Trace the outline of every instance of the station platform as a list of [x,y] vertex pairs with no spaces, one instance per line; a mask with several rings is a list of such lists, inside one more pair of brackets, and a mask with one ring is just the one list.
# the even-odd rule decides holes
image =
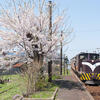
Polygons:
[[64,78],[60,80],[56,80],[55,82],[60,88],[59,89],[55,100],[94,100],[92,96],[91,95],[90,96],[88,92],[87,94],[87,91],[80,82],[73,72],[74,71],[70,71],[70,75],[62,77]]

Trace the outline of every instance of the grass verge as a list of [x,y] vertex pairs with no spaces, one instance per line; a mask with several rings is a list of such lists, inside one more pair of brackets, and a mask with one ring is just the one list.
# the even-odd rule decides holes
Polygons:
[[6,83],[2,84],[0,84],[0,100],[12,100],[12,97],[17,94],[21,94],[23,90],[22,89],[20,85],[20,79],[21,81],[20,75],[3,75],[3,79],[8,79],[8,77],[10,81]]
[[[4,84],[0,84],[0,92],[4,92],[0,94],[0,100],[12,100],[13,96],[15,96],[17,94],[22,95],[23,92],[25,92],[25,88],[21,85],[20,85],[22,81],[22,79],[20,75],[4,75],[3,77],[4,79],[8,79],[9,77],[10,81],[9,82]],[[53,93],[57,87],[58,86],[52,83],[48,83],[47,87],[44,88],[43,91],[41,91],[37,92],[30,96],[32,98],[48,98],[52,97]]]
[[70,70],[69,69],[65,69],[65,73],[64,70],[64,68],[62,68],[62,74],[63,76],[70,75]]

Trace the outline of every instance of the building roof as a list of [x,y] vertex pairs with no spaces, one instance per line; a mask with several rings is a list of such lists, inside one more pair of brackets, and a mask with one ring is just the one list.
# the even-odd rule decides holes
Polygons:
[[17,68],[22,66],[24,63],[18,63],[14,65],[13,64],[13,68],[16,68],[17,66]]

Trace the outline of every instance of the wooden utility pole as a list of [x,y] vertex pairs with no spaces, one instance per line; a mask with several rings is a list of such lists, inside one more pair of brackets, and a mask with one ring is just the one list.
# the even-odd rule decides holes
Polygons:
[[[52,42],[52,1],[49,1],[49,6],[48,4],[49,12],[49,25],[50,35],[50,39]],[[52,61],[51,59],[48,63],[48,82],[52,82]]]
[[52,1],[49,1],[49,24],[50,36],[52,36]]
[[64,76],[65,74],[65,53],[64,55]]
[[[61,43],[60,55],[60,75],[62,75],[62,39],[61,41],[60,45]],[[62,31],[61,33],[61,38],[62,36]]]

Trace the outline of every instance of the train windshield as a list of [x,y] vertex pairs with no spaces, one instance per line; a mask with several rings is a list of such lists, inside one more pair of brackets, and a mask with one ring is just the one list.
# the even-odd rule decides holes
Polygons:
[[90,60],[99,60],[99,55],[97,54],[90,54],[90,58],[89,56]]
[[85,53],[87,54],[83,53],[85,54],[80,54],[79,57],[80,60],[99,60],[99,54]]
[[79,56],[80,60],[84,60],[88,59],[88,54],[82,54]]

